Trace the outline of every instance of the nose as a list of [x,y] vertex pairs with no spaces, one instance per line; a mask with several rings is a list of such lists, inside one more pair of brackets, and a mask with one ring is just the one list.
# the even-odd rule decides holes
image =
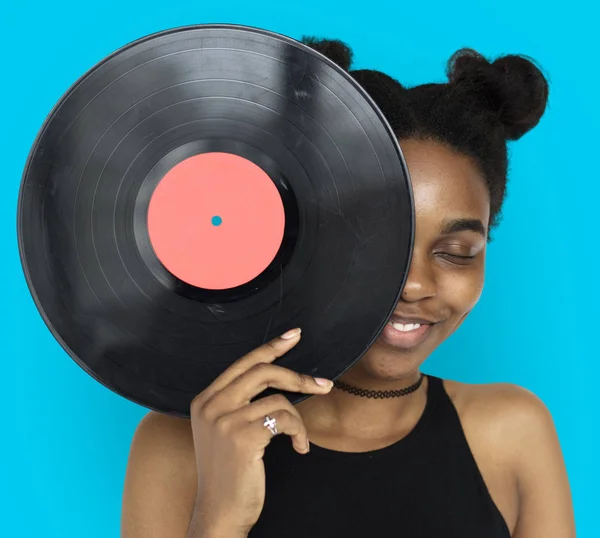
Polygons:
[[404,302],[415,302],[426,298],[435,296],[437,288],[434,270],[430,261],[426,255],[420,255],[414,251],[406,282],[401,297]]

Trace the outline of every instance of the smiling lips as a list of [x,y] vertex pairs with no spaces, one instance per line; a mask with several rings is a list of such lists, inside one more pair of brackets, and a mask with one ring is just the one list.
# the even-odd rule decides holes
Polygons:
[[419,318],[405,318],[394,315],[387,324],[382,334],[385,341],[392,346],[407,349],[414,347],[422,343],[427,337],[435,324],[427,320]]
[[423,324],[417,323],[410,323],[404,324],[402,323],[390,322],[393,328],[399,331],[404,332],[408,332],[419,328]]

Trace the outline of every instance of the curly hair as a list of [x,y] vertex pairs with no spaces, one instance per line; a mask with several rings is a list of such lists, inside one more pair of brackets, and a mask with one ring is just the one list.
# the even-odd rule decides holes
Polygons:
[[454,53],[448,61],[446,71],[448,82],[423,84],[408,88],[392,77],[380,71],[364,69],[352,71],[353,51],[343,41],[304,36],[302,42],[324,55],[348,72],[371,97],[384,115],[400,141],[409,139],[437,141],[471,158],[482,174],[490,194],[490,220],[488,224],[488,242],[492,240],[490,231],[499,224],[508,181],[508,160],[507,141],[515,141],[537,125],[546,108],[549,92],[549,84],[540,67],[530,58],[518,55],[505,55],[491,61],[472,49],[464,48]]

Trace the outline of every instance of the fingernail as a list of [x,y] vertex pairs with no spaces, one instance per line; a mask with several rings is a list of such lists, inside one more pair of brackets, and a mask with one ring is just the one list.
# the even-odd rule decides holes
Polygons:
[[299,328],[294,328],[281,335],[282,340],[283,339],[291,339],[295,337],[301,333],[301,329]]
[[316,383],[320,386],[330,388],[333,386],[333,382],[327,379],[323,378],[314,378]]

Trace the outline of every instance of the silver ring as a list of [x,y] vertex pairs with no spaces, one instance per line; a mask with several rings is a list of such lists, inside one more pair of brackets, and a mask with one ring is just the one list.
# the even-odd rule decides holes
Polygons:
[[277,427],[277,423],[276,419],[267,415],[265,418],[263,425],[269,429],[273,436],[277,435],[278,432]]

